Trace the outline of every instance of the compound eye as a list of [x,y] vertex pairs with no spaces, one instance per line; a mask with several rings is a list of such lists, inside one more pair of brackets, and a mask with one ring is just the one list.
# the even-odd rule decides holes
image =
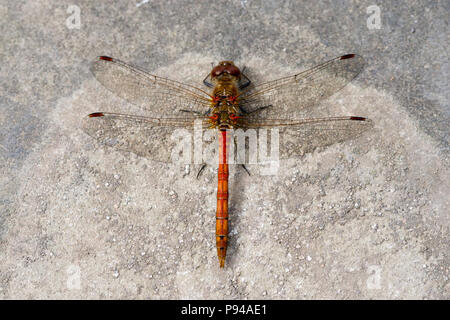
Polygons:
[[214,121],[218,120],[219,116],[218,114],[214,114],[208,118],[210,118],[210,119]]
[[224,71],[224,66],[219,66],[221,65],[214,67],[211,73],[211,77],[213,78],[218,76],[222,74]]
[[240,75],[240,71],[238,67],[237,69],[237,67],[233,65],[228,65],[230,66],[227,66],[225,71],[231,75],[236,76],[234,77],[239,77]]
[[236,115],[233,113],[231,114],[229,115],[231,116],[229,116],[231,120],[235,121],[236,120],[240,118],[240,117]]

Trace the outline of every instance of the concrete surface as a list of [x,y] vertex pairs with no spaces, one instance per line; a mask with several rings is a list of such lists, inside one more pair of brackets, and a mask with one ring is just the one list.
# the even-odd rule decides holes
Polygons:
[[[445,1],[332,1],[328,2],[228,1],[218,2],[124,1],[113,4],[95,1],[1,1],[0,6],[0,156],[0,298],[7,299],[81,298],[162,299],[261,299],[449,299],[449,103],[448,27],[449,3]],[[79,119],[90,111],[127,109],[127,104],[100,86],[89,71],[89,63],[98,55],[109,55],[138,65],[157,74],[199,86],[211,63],[223,59],[234,59],[238,65],[246,65],[253,79],[258,82],[293,73],[339,55],[353,52],[361,54],[367,61],[367,67],[353,83],[327,101],[331,115],[352,114],[372,118],[376,127],[359,138],[316,150],[297,160],[282,161],[278,176],[245,175],[241,170],[231,169],[231,236],[225,270],[219,270],[214,241],[216,174],[211,167],[196,181],[196,169],[158,163],[99,145],[79,129]],[[367,7],[376,4],[380,7],[381,28],[369,29]],[[70,29],[69,5],[80,7],[80,28]]]

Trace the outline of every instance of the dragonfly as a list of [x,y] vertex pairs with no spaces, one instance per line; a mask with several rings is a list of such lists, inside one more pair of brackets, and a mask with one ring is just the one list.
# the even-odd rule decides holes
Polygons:
[[[373,126],[371,119],[360,116],[344,116],[303,118],[299,116],[304,110],[317,107],[321,101],[333,95],[359,74],[364,67],[364,59],[356,54],[347,54],[335,58],[300,73],[256,85],[246,76],[245,67],[241,70],[231,61],[222,61],[215,65],[203,80],[204,90],[188,84],[151,74],[141,68],[107,56],[100,56],[92,63],[91,70],[98,81],[107,89],[146,112],[145,116],[139,115],[99,111],[91,113],[83,118],[82,127],[87,134],[108,146],[133,153],[156,161],[171,162],[173,157],[171,152],[177,142],[171,138],[174,130],[182,128],[192,130],[197,123],[203,131],[215,130],[218,139],[218,177],[215,238],[220,269],[224,267],[226,258],[228,240],[229,194],[228,182],[229,174],[230,131],[238,129],[249,130],[277,129],[279,133],[278,145],[279,159],[300,157],[320,146],[325,146],[356,137]],[[241,163],[248,173],[245,163]]]

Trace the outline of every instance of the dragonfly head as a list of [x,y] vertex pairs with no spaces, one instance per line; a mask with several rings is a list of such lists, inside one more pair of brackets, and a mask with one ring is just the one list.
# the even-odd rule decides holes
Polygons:
[[220,61],[218,65],[213,68],[211,72],[211,78],[213,79],[225,77],[225,78],[229,77],[240,78],[241,73],[240,69],[236,66],[234,64],[232,61]]

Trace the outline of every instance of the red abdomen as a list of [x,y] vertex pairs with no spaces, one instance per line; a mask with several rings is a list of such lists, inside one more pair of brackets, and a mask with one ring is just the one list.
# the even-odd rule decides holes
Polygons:
[[217,251],[220,267],[223,268],[225,261],[227,248],[228,228],[228,181],[229,171],[227,162],[226,145],[226,131],[220,131],[219,142],[219,157],[218,180],[217,200],[216,221],[216,241]]

